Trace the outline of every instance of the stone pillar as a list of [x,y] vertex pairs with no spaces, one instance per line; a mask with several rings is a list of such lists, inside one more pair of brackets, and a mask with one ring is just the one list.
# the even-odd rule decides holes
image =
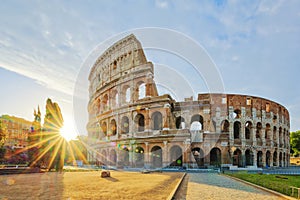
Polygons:
[[265,135],[266,134],[265,131],[265,127],[264,127],[260,130],[261,132],[262,146],[266,146],[266,142]]
[[233,146],[234,144],[234,140],[233,127],[233,123],[231,120],[229,123],[229,138],[230,146]]
[[255,148],[257,144],[256,139],[256,129],[254,126],[252,129],[252,137],[253,141],[253,145]]
[[266,167],[266,151],[264,150],[262,150],[262,161],[263,167]]
[[245,147],[246,143],[245,136],[245,124],[242,120],[241,122],[241,130],[240,131],[241,135],[240,136],[242,144],[242,147]]
[[149,108],[145,108],[145,131],[147,131],[151,130],[150,123],[150,119],[151,121],[149,114]]
[[169,105],[165,105],[164,108],[165,112],[163,116],[164,116],[163,119],[163,130],[169,130]]
[[274,153],[270,152],[270,167],[273,167],[273,154]]
[[144,166],[145,168],[149,168],[151,164],[150,157],[149,146],[149,142],[144,142],[145,146],[144,157]]
[[257,167],[257,152],[254,148],[253,153],[253,166]]
[[242,151],[241,149],[242,155],[242,166],[245,167],[246,167],[246,160],[245,149],[243,149]]
[[163,150],[163,167],[166,166],[170,164],[169,156],[168,147],[168,141],[163,141],[164,146],[162,150]]

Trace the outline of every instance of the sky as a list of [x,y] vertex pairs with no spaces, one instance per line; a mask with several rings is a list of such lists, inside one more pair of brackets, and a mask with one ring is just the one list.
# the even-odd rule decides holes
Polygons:
[[[120,33],[136,29],[148,27],[157,27],[176,31],[186,35],[202,46],[216,65],[224,83],[225,92],[251,95],[263,97],[277,102],[285,106],[289,110],[291,118],[291,131],[300,130],[300,89],[299,85],[300,59],[300,0],[271,0],[261,1],[250,0],[240,1],[235,0],[195,1],[171,1],[155,0],[143,1],[134,0],[122,1],[76,1],[27,1],[3,0],[0,6],[0,83],[1,87],[0,114],[10,114],[33,121],[33,111],[39,104],[43,116],[45,112],[45,101],[49,97],[60,105],[67,126],[74,126],[80,134],[86,134],[84,121],[79,125],[73,121],[73,99],[75,85],[84,63],[94,49],[108,39]],[[175,59],[160,52],[148,50],[146,54],[147,58],[157,66],[173,63]],[[207,92],[200,81],[199,85],[199,92]],[[83,112],[88,109],[82,108]]]

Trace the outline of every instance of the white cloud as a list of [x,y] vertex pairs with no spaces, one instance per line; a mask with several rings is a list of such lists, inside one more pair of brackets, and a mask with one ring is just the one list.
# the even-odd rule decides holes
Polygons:
[[155,5],[159,8],[168,8],[168,2],[167,1],[157,0],[155,1]]

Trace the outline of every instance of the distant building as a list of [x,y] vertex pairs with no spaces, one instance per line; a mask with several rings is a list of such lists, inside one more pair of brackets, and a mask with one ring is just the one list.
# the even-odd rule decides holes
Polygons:
[[[2,115],[0,118],[1,131],[0,129],[1,134],[4,139],[3,140],[2,148],[6,149],[5,150],[4,158],[0,158],[6,162],[17,163],[24,163],[26,162],[28,158],[27,153],[28,141],[28,137],[31,131],[31,128],[32,122],[25,120],[25,119],[7,115]],[[17,152],[21,152],[22,153],[17,153]]]

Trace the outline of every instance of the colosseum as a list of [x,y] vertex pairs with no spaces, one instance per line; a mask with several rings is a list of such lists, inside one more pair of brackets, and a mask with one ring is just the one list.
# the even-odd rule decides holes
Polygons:
[[233,169],[243,168],[254,169],[265,167],[282,167],[289,166],[290,149],[289,144],[289,132],[290,122],[288,110],[283,106],[270,100],[254,96],[234,94],[222,94],[212,93],[198,94],[197,100],[188,97],[181,102],[177,102],[168,94],[159,95],[154,78],[154,65],[146,59],[140,41],[132,34],[111,45],[95,62],[89,74],[89,101],[88,105],[89,121],[87,126],[90,146],[88,157],[88,161],[117,167],[148,168],[177,167],[188,168],[205,168],[227,166]]

